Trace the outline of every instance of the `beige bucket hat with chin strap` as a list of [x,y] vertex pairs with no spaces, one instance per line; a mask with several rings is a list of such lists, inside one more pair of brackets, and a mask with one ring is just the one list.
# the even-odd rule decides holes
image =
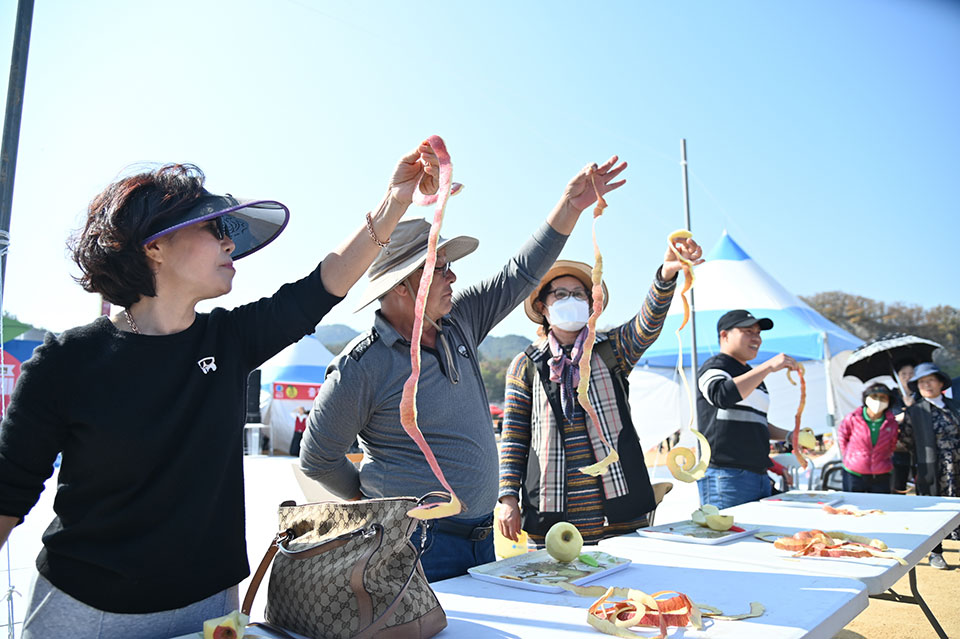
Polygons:
[[[367,285],[354,312],[358,312],[373,302],[381,298],[425,263],[429,233],[431,226],[425,219],[403,220],[396,227],[387,246],[383,248],[367,272]],[[445,249],[446,261],[453,262],[473,252],[479,244],[478,239],[468,236],[457,236],[447,239],[439,237],[437,251]]]

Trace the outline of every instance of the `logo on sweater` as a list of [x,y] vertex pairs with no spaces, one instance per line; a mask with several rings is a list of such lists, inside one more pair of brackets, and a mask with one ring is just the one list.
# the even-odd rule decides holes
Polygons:
[[211,372],[215,372],[217,369],[214,356],[210,356],[202,359],[197,362],[203,374],[207,374]]

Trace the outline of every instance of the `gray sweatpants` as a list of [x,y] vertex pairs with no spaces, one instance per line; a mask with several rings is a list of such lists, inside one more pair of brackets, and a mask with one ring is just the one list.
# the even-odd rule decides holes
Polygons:
[[224,615],[238,608],[238,586],[233,587],[199,602],[178,609],[146,614],[125,614],[104,612],[80,602],[57,588],[41,575],[37,574],[28,603],[21,639],[50,639],[56,637],[68,637],[75,639],[165,639],[202,631],[203,621]]

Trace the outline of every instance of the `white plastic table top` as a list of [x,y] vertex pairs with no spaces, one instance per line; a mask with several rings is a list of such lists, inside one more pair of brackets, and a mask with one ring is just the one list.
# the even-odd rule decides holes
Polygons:
[[871,596],[886,591],[920,561],[946,534],[960,523],[960,499],[953,498],[853,493],[839,493],[845,500],[836,507],[855,506],[861,510],[880,509],[885,513],[861,516],[833,515],[816,508],[769,504],[753,502],[725,510],[725,514],[733,514],[736,525],[791,535],[800,530],[818,529],[828,531],[843,531],[883,540],[894,553],[905,559],[907,566],[889,559],[869,558],[847,558],[793,557],[769,543],[747,537],[716,545],[700,545],[646,538],[630,535],[603,541],[600,546],[613,554],[635,551],[647,554],[660,553],[713,559],[765,567],[791,573],[818,574],[852,578],[863,582]]
[[[820,575],[791,574],[760,566],[738,565],[713,559],[687,558],[628,551],[620,554],[629,557],[636,563],[590,585],[632,587],[651,594],[663,590],[679,590],[697,602],[715,606],[729,614],[747,613],[752,601],[761,602],[767,610],[762,617],[738,621],[706,620],[704,630],[699,632],[690,627],[680,631],[683,637],[708,637],[716,639],[820,638],[829,639],[867,607],[868,599],[863,585],[857,581]],[[514,588],[464,576],[432,584],[447,614],[448,626],[438,637],[550,638],[602,636],[587,623],[587,609],[595,600],[566,593],[553,594]],[[638,637],[656,636],[654,629],[638,632]]]

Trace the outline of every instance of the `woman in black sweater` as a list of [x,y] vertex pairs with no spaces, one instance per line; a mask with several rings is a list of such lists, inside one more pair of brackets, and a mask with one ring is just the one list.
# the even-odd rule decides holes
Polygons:
[[281,287],[273,296],[229,310],[196,313],[196,303],[229,293],[235,273],[233,261],[269,244],[285,226],[290,213],[277,201],[245,202],[205,191],[203,174],[193,165],[170,165],[117,180],[90,202],[86,224],[72,242],[73,256],[81,270],[80,285],[124,310],[46,339],[24,367],[0,432],[0,545],[36,502],[58,454],[62,453],[53,521],[45,532],[23,630],[24,639],[57,637],[168,637],[199,631],[204,620],[237,609],[237,584],[249,574],[244,533],[242,438],[247,375],[265,360],[310,332],[363,274],[411,202],[414,189],[436,190],[437,160],[429,146],[422,145],[399,161],[381,205],[305,278]]

